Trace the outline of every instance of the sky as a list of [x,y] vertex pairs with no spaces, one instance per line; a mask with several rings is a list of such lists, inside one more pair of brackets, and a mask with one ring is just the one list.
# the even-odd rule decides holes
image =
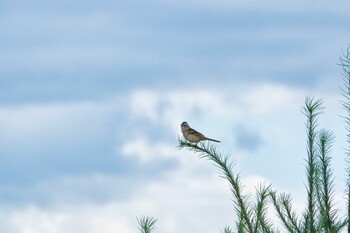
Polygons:
[[[223,141],[216,148],[224,154],[228,153],[235,164],[234,172],[240,175],[245,188],[243,193],[254,195],[255,189],[260,183],[271,184],[280,192],[291,193],[295,209],[301,212],[305,207],[306,194],[305,183],[306,136],[305,119],[301,111],[306,95],[323,99],[325,110],[319,121],[320,127],[333,130],[335,137],[332,153],[335,179],[335,192],[336,207],[344,211],[346,132],[343,125],[340,88],[343,76],[338,58],[350,42],[349,1],[341,0],[330,3],[326,1],[244,1],[152,0],[148,1],[74,0],[45,1],[3,0],[0,6],[0,231],[10,233],[54,233],[137,232],[137,217],[148,215],[157,218],[157,232],[175,233],[206,232],[219,232],[227,225],[234,225],[235,214],[229,187],[212,164],[189,151],[176,149],[182,120],[207,136]],[[272,210],[271,219],[279,223]]]

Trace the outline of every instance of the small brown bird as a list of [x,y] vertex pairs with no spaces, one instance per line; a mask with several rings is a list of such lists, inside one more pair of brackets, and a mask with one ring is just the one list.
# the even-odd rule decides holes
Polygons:
[[213,139],[205,137],[204,135],[193,129],[189,126],[187,122],[182,122],[181,126],[181,130],[185,139],[190,142],[193,143],[197,143],[204,140],[207,140],[220,143],[220,141]]

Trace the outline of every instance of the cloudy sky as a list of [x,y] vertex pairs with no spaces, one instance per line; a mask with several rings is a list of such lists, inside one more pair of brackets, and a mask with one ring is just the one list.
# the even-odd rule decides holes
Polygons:
[[350,44],[349,2],[344,0],[334,2],[322,1],[243,1],[153,0],[149,1],[73,0],[46,1],[2,0],[0,7],[0,231],[11,233],[58,233],[137,232],[136,216],[150,215],[158,218],[157,231],[166,233],[218,232],[226,226],[234,224],[234,213],[228,186],[211,164],[189,152],[176,150],[181,122],[185,120],[194,128],[211,137],[222,141],[217,148],[224,153],[230,152],[235,164],[235,172],[241,174],[246,194],[253,193],[260,182],[272,183],[277,190],[292,193],[296,209],[303,210],[305,203],[305,168],[306,148],[304,120],[301,110],[305,97],[310,95],[324,99],[326,110],[319,124],[334,131],[336,139],[333,149],[337,207],[344,208],[344,156],[345,140],[339,89],[342,83],[341,69],[338,65],[340,52]]

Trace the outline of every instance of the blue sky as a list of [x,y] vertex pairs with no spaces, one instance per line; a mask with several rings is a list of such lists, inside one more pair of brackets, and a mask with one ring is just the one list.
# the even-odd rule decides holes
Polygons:
[[341,67],[337,66],[342,49],[348,47],[350,35],[348,10],[350,5],[346,0],[330,4],[325,1],[286,1],[282,3],[275,1],[123,1],[41,1],[5,1],[0,2],[0,181],[0,229],[4,232],[66,232],[136,232],[136,217],[145,214],[159,217],[158,228],[159,232],[217,232],[232,223],[234,213],[227,184],[219,177],[214,167],[190,153],[176,150],[181,121],[187,120],[191,126],[207,135],[222,141],[218,148],[225,152],[230,151],[246,187],[245,191],[250,194],[260,182],[273,183],[278,190],[292,193],[297,209],[303,210],[305,192],[304,161],[306,154],[304,119],[300,109],[306,96],[313,95],[324,98],[326,110],[320,121],[321,125],[334,131],[336,138],[333,150],[338,206],[343,207],[345,132],[342,125],[339,87],[342,83]]

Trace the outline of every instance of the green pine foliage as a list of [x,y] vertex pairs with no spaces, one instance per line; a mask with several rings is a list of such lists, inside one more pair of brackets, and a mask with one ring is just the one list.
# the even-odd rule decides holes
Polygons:
[[[340,58],[340,64],[343,68],[344,82],[344,86],[341,90],[345,100],[341,102],[346,113],[344,117],[345,125],[347,132],[347,137],[346,160],[347,164],[346,177],[347,215],[342,217],[334,206],[334,178],[333,178],[331,149],[335,138],[332,132],[326,129],[319,129],[318,120],[323,111],[323,100],[312,97],[307,97],[302,108],[302,112],[306,118],[305,122],[307,143],[307,157],[305,161],[306,177],[307,178],[306,187],[307,197],[305,210],[300,214],[293,210],[292,195],[279,192],[273,189],[272,185],[260,184],[256,189],[255,200],[252,199],[253,195],[244,193],[243,186],[239,174],[234,172],[233,168],[234,164],[230,158],[230,155],[222,155],[214,145],[208,142],[204,143],[193,144],[188,142],[182,138],[178,138],[178,150],[186,149],[198,154],[199,158],[204,158],[210,161],[219,170],[221,177],[227,180],[232,194],[236,220],[233,227],[227,226],[223,229],[222,233],[275,233],[279,232],[300,233],[337,233],[346,230],[350,233],[350,121],[350,45]],[[149,233],[153,232],[157,219],[150,217],[142,217],[138,220],[139,226],[140,233]],[[282,230],[275,226],[268,216],[270,212],[268,211],[273,211],[280,221]]]
[[226,226],[223,231],[223,233],[233,233],[234,232],[232,228],[230,226]]
[[316,153],[316,148],[317,126],[318,126],[317,119],[322,110],[322,106],[323,102],[321,99],[315,101],[311,96],[305,99],[305,104],[303,108],[303,112],[307,119],[306,121],[307,135],[307,152],[308,156],[306,169],[308,186],[306,187],[307,191],[307,209],[303,215],[304,217],[305,227],[309,233],[316,233],[316,218],[315,220],[317,208],[315,194],[317,190],[315,189],[316,173],[317,166]]
[[239,175],[233,173],[233,163],[229,161],[229,155],[222,156],[212,144],[206,143],[193,144],[179,138],[179,149],[188,149],[198,154],[200,158],[205,158],[211,161],[220,171],[222,177],[228,181],[233,197],[234,207],[237,214],[239,216],[237,226],[239,232],[246,232],[250,233],[259,232],[275,232],[272,228],[269,220],[266,215],[267,201],[268,192],[271,186],[261,186],[258,191],[258,199],[255,205],[254,205],[247,194],[243,194],[243,190]]
[[143,216],[139,219],[137,219],[139,225],[139,229],[141,233],[152,233],[155,229],[155,225],[157,221],[158,220],[152,217],[147,216]]
[[[340,65],[342,66],[343,70],[343,80],[344,86],[341,90],[343,96],[345,100],[341,102],[344,109],[346,112],[345,116],[343,117],[345,121],[347,133],[347,144],[346,153],[347,171],[346,169],[347,177],[347,188],[346,192],[347,198],[347,211],[348,219],[350,220],[350,44],[347,49],[342,55],[340,58]],[[350,233],[350,222],[349,220],[348,223],[348,233]]]

